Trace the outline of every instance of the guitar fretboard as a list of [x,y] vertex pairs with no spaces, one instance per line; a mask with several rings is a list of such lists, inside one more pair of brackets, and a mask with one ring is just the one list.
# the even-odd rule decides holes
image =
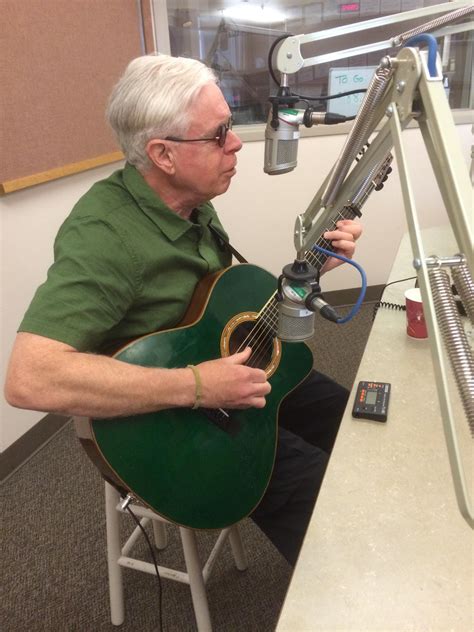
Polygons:
[[[278,322],[278,305],[277,292],[275,292],[260,311],[253,328],[241,344],[238,350],[242,350],[247,346],[252,347],[252,354],[246,365],[258,367],[265,366],[265,359],[271,356],[274,340],[277,336]],[[355,215],[360,216],[360,210],[374,189],[381,189],[391,170],[392,155],[389,151],[382,161],[370,173],[357,194],[351,203],[327,218],[327,225],[323,228],[322,233],[315,245],[325,249],[330,252],[334,250],[331,243],[322,236],[325,232],[334,230],[338,221],[345,219],[354,219]],[[315,249],[306,251],[305,260],[319,272],[329,256]]]
[[[278,319],[278,305],[277,292],[275,291],[260,312],[253,328],[241,345],[239,351],[250,345],[252,349],[252,354],[246,365],[260,367],[265,364],[264,358],[270,356],[275,337],[277,337]],[[306,251],[305,260],[319,272],[329,256],[316,250]],[[353,219],[356,214],[351,207],[345,207],[337,213],[328,223],[323,232],[335,230],[337,221],[344,219]],[[316,243],[316,245],[330,251],[334,250],[330,241],[321,236]]]

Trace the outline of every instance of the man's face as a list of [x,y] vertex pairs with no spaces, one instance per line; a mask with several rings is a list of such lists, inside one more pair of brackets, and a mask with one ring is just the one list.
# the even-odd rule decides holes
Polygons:
[[[228,189],[231,179],[236,172],[237,159],[236,154],[241,148],[242,144],[239,137],[230,129],[227,134],[224,146],[220,147],[217,141],[213,140],[200,142],[180,143],[170,141],[175,158],[175,176],[173,180],[174,186],[182,193],[188,193],[190,198],[195,200],[195,204],[209,200],[223,193]],[[190,126],[183,138],[188,139],[208,138],[216,136],[219,126],[228,123],[231,115],[229,108],[219,88],[212,82],[202,88],[196,101],[190,112]]]

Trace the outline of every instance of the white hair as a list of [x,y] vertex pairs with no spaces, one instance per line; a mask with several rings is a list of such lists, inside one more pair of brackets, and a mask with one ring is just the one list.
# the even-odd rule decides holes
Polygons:
[[151,164],[146,153],[146,145],[150,139],[185,134],[189,125],[189,111],[200,90],[207,84],[218,82],[212,70],[197,60],[160,54],[139,57],[131,61],[112,91],[106,111],[107,120],[113,129],[127,161],[142,171],[148,170]]

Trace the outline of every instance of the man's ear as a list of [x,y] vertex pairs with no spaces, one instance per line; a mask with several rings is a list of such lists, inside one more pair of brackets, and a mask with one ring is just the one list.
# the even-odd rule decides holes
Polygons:
[[146,152],[150,161],[158,168],[167,174],[170,175],[174,174],[175,170],[175,161],[173,152],[169,144],[159,139],[151,139],[146,146]]

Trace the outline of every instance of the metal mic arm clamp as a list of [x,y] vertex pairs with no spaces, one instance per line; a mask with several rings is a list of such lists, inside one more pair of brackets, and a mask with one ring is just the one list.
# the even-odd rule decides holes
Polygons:
[[269,101],[271,105],[272,109],[272,117],[270,125],[274,130],[278,129],[279,125],[279,119],[278,115],[280,106],[286,106],[290,108],[294,108],[299,99],[294,95],[291,92],[289,87],[284,85],[279,88],[277,95],[269,97]]
[[[285,298],[297,304],[303,305],[308,311],[315,312],[319,311],[320,315],[333,322],[338,322],[339,314],[324,300],[319,283],[320,272],[305,260],[300,259],[296,259],[292,264],[288,264],[283,268],[282,273],[278,279],[277,301],[282,302]],[[285,280],[287,282],[284,287]]]
[[[280,302],[283,298],[283,281],[286,280],[292,281],[297,285],[307,284],[310,288],[311,293],[315,292],[322,293],[319,284],[319,271],[305,260],[295,259],[293,263],[285,265],[278,280],[277,298]],[[312,309],[310,306],[308,309]]]

